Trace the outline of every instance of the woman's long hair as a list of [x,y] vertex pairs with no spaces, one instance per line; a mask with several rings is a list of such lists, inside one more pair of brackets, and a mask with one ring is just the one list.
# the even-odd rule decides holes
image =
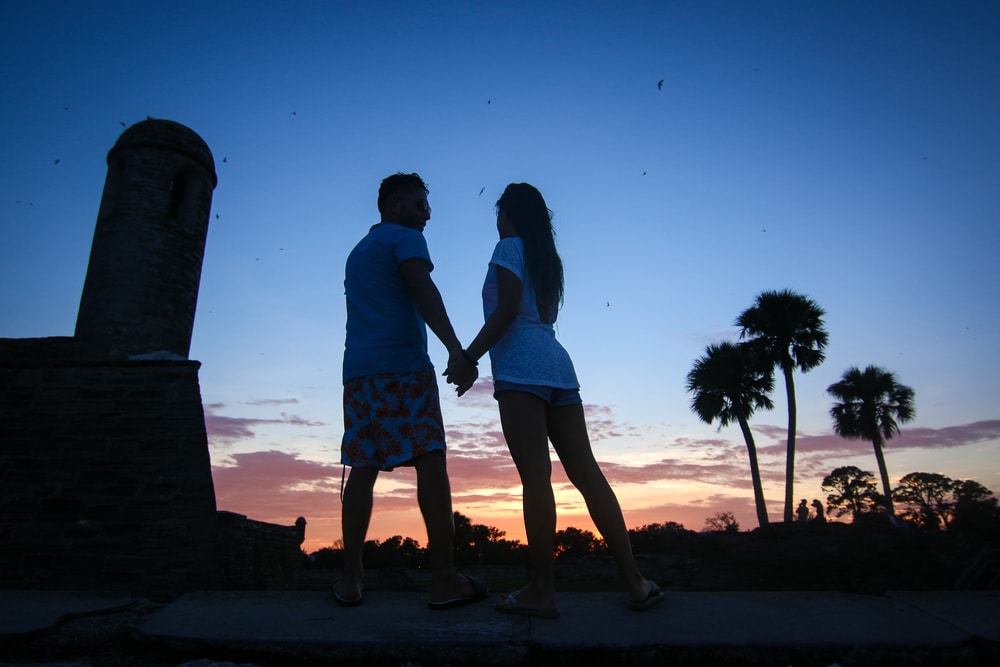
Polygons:
[[526,279],[531,281],[536,294],[537,305],[542,321],[553,323],[563,302],[564,286],[563,266],[555,245],[555,233],[551,222],[552,214],[540,192],[532,185],[525,183],[513,183],[508,185],[496,205],[497,214],[503,212],[523,242],[526,258]]

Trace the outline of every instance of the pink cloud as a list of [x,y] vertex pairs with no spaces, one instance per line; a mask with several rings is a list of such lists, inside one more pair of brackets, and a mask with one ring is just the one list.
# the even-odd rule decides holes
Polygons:
[[[599,464],[612,486],[648,484],[650,507],[624,509],[629,527],[675,520],[694,530],[702,530],[705,519],[721,511],[733,511],[745,529],[756,526],[746,448],[740,440],[682,438],[670,443],[684,454],[640,465],[604,461]],[[262,521],[290,525],[299,516],[305,516],[308,522],[306,549],[315,550],[340,538],[340,487],[343,468],[339,463],[325,463],[278,451],[230,454],[222,464],[213,467],[219,509],[237,512]],[[495,421],[487,420],[480,423],[464,423],[450,429],[448,463],[454,508],[477,522],[494,526],[523,541],[523,521],[520,513],[507,508],[520,505],[520,480]],[[400,468],[390,474],[394,488],[390,491],[377,489],[369,539],[383,539],[395,534],[426,540],[416,501],[416,477],[413,468]],[[871,443],[847,440],[831,434],[799,436],[797,477],[821,477],[831,470],[831,461],[843,456],[870,455]],[[894,447],[927,448],[955,447],[1000,438],[1000,419],[937,429],[908,429],[890,443]],[[763,448],[759,457],[764,483],[782,485],[784,478],[784,443]],[[673,481],[693,481],[722,489],[721,493],[700,498],[665,498],[656,485]],[[581,501],[559,506],[559,526],[594,530]],[[294,420],[242,420],[217,416],[211,408],[217,430],[229,429],[234,437],[245,438],[253,425],[263,422],[294,423]],[[554,460],[552,478],[557,491],[572,489],[560,463]],[[780,499],[768,497],[773,520],[780,520]],[[694,460],[687,452],[699,453]]]
[[316,427],[326,425],[322,422],[311,421],[298,416],[286,413],[281,413],[281,419],[229,417],[217,413],[226,407],[224,403],[213,403],[204,405],[206,431],[210,443],[230,444],[237,441],[251,439],[255,436],[254,426],[280,424],[295,426]]
[[[896,449],[937,449],[959,447],[987,441],[1000,439],[1000,420],[985,420],[977,422],[935,429],[926,427],[901,429],[899,435],[888,442],[886,446]],[[862,440],[849,440],[832,433],[821,435],[808,435],[798,434],[796,438],[796,452],[809,453],[825,453],[849,456],[865,453],[871,451],[872,443]],[[786,446],[783,442],[759,448],[759,452],[769,454],[779,454],[785,451]]]
[[288,398],[284,399],[261,399],[245,402],[246,405],[257,406],[270,406],[294,404],[298,404],[300,402],[295,398]]

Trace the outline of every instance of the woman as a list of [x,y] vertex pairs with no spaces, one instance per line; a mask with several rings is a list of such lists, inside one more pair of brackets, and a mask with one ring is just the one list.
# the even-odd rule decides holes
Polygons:
[[556,339],[553,326],[563,297],[563,267],[555,246],[551,215],[540,192],[528,183],[510,184],[496,204],[499,240],[491,259],[483,292],[485,324],[465,353],[472,364],[489,351],[504,437],[522,482],[524,518],[531,562],[529,585],[500,599],[495,607],[502,612],[552,618],[559,617],[554,585],[553,556],[556,516],[548,443],[552,444],[571,482],[583,495],[592,519],[617,563],[629,588],[628,607],[635,610],[648,609],[664,597],[658,585],[644,578],[637,569],[619,503],[595,459],[590,444],[577,378],[569,355]]

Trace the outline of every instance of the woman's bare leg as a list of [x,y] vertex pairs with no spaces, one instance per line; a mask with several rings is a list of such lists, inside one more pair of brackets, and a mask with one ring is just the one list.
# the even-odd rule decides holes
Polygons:
[[550,438],[570,481],[582,494],[591,517],[620,569],[629,591],[629,599],[637,602],[646,598],[650,590],[650,582],[644,579],[636,566],[625,521],[617,498],[595,459],[591,446],[582,404],[548,408],[548,426]]
[[521,479],[523,490],[523,514],[530,556],[530,576],[528,585],[516,594],[518,606],[530,609],[556,610],[553,557],[556,521],[556,507],[551,482],[551,463],[548,444],[548,431],[546,423],[546,404],[541,398],[525,392],[509,391],[498,394],[501,423],[508,447]]

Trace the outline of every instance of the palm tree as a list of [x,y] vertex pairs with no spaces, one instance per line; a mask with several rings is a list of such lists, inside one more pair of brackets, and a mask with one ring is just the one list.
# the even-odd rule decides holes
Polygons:
[[691,408],[703,422],[710,424],[719,419],[720,428],[736,421],[740,426],[748,449],[755,502],[759,525],[764,526],[769,524],[754,441],[748,422],[755,409],[772,409],[773,405],[769,397],[774,383],[771,368],[760,365],[748,347],[728,342],[708,345],[705,355],[698,359],[687,376],[687,391],[693,394]]
[[883,450],[884,444],[899,432],[898,424],[910,421],[916,414],[913,406],[914,392],[911,388],[900,384],[893,373],[877,366],[870,365],[862,371],[856,367],[848,368],[840,381],[829,386],[826,392],[840,400],[830,410],[835,430],[840,436],[851,439],[864,439],[872,442],[880,474],[886,510],[893,515],[892,495]]
[[804,373],[819,365],[825,358],[824,349],[829,339],[823,322],[824,310],[813,300],[786,289],[779,291],[766,291],[759,294],[753,306],[741,313],[735,322],[741,329],[740,337],[747,340],[761,358],[780,368],[784,376],[788,408],[788,424],[784,510],[784,521],[789,524],[793,519],[793,495],[796,421],[796,407],[793,372],[796,367]]

